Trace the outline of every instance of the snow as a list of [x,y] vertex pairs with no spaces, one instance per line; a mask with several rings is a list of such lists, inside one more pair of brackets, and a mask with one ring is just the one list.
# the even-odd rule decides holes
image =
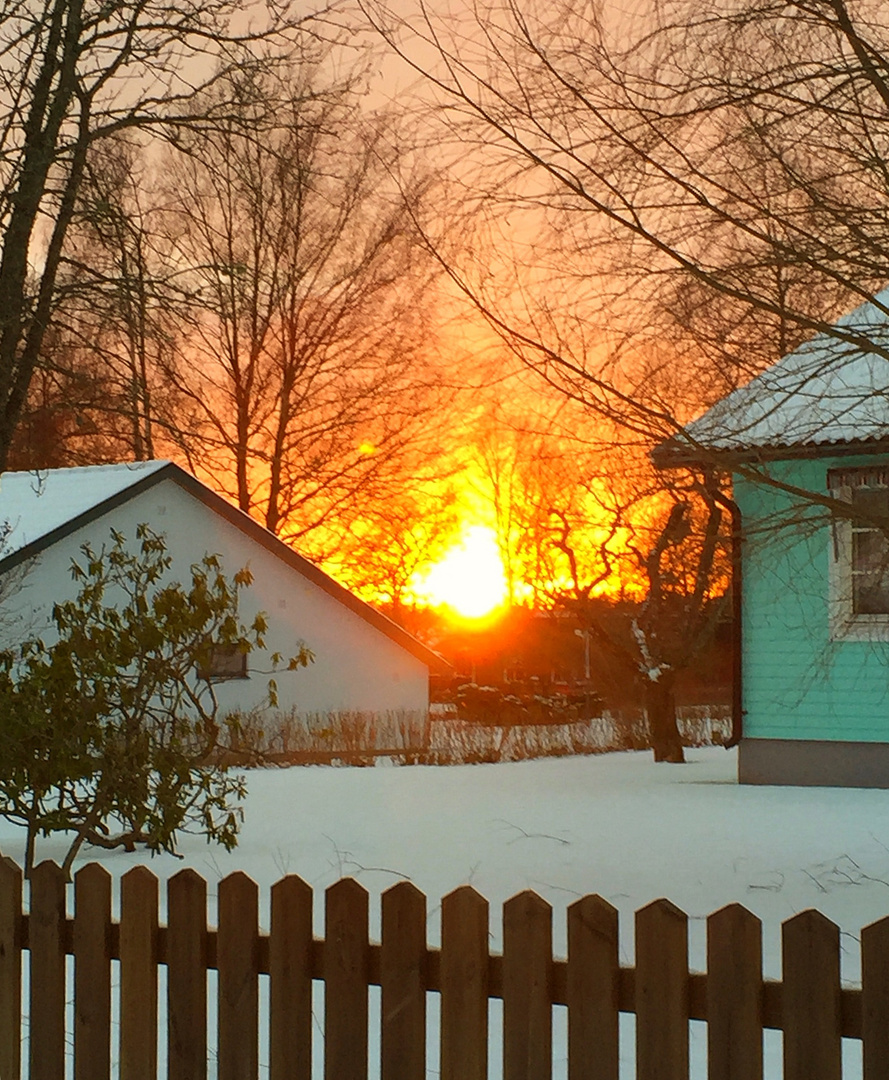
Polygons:
[[[622,963],[633,963],[633,911],[664,895],[690,915],[691,967],[705,968],[705,915],[734,900],[754,911],[764,922],[764,964],[767,977],[780,977],[780,923],[800,911],[815,906],[841,927],[843,977],[849,983],[860,977],[857,940],[861,927],[889,913],[889,791],[738,786],[735,751],[708,748],[688,751],[687,765],[654,764],[649,753],[627,753],[458,767],[294,768],[251,772],[241,845],[231,854],[188,836],[182,846],[184,861],[161,855],[150,865],[162,878],[190,865],[208,879],[212,896],[219,878],[239,868],[261,883],[263,922],[267,923],[268,887],[284,873],[298,873],[316,889],[316,933],[323,934],[323,889],[345,874],[358,879],[371,893],[371,934],[379,940],[379,894],[397,881],[411,879],[429,898],[429,941],[439,941],[439,898],[461,884],[470,883],[491,901],[492,948],[500,946],[500,904],[511,895],[530,887],[553,904],[555,952],[565,955],[565,908],[579,896],[597,891],[620,910]],[[138,854],[98,852],[85,857],[101,862],[116,876],[142,860]],[[1,822],[0,849],[20,861],[24,842],[18,829]],[[780,1035],[766,1033],[767,1077],[780,1077]],[[694,1077],[704,1077],[704,1025],[692,1024]],[[847,1078],[861,1076],[858,1043],[847,1043]],[[40,840],[39,857],[62,857],[63,839]],[[625,1077],[632,1077],[632,1018],[626,1018]],[[564,1078],[564,1042],[557,1029],[554,1075]],[[498,1075],[496,1037],[492,1027],[492,1080]]]
[[169,465],[166,460],[24,472],[6,472],[0,475],[0,523],[4,523],[9,531],[3,542],[0,554],[5,558],[29,544],[46,536],[80,516],[93,510],[104,502],[119,495],[149,475]]
[[819,334],[742,387],[721,400],[674,438],[677,445],[720,450],[832,444],[889,437],[889,362],[881,356],[865,350],[849,337],[861,336],[885,349],[889,346],[889,288],[837,321],[838,336]]

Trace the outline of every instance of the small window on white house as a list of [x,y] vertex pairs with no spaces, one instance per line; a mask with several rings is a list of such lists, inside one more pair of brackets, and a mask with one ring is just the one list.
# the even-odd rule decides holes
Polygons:
[[832,530],[831,585],[831,637],[864,640],[889,640],[889,467],[829,470],[828,483],[831,496],[850,504],[853,512],[849,517],[835,513]]
[[200,678],[210,681],[216,681],[243,678],[247,678],[247,654],[236,645],[211,645],[207,658],[198,668],[198,674]]

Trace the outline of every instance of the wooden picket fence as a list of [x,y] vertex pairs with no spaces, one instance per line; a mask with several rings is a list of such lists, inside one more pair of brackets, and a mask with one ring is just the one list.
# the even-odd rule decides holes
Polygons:
[[[568,1080],[618,1080],[619,1012],[636,1013],[636,1080],[688,1080],[690,1018],[708,1022],[709,1080],[762,1080],[764,1027],[783,1030],[785,1080],[841,1080],[841,1037],[863,1040],[864,1080],[889,1077],[889,917],[866,928],[861,935],[863,978],[860,990],[840,987],[839,929],[817,911],[804,912],[783,924],[783,981],[763,980],[760,920],[739,905],[728,906],[708,917],[707,974],[688,972],[688,916],[664,899],[637,911],[635,967],[619,966],[617,911],[599,896],[584,896],[567,910],[568,958],[553,959],[551,908],[532,891],[515,896],[503,906],[502,955],[489,954],[489,903],[469,886],[450,893],[441,903],[441,948],[428,947],[426,897],[406,881],[383,893],[381,943],[369,941],[368,894],[355,880],[343,879],[325,891],[325,939],[313,938],[313,890],[296,876],[284,877],[271,890],[270,931],[260,932],[258,886],[242,872],[225,877],[218,885],[218,927],[207,927],[207,883],[189,868],[167,880],[167,925],[159,924],[159,882],[145,866],[130,870],[120,881],[119,920],[112,919],[112,880],[101,865],[87,865],[74,877],[74,916],[66,914],[66,885],[58,866],[44,862],[34,872],[25,913],[21,870],[8,859],[0,862],[0,1080],[21,1077],[23,954],[29,952],[28,1075],[31,1080],[63,1080],[72,1049],[74,1080],[108,1080],[114,1053],[121,1080],[156,1080],[158,1073],[158,965],[167,967],[166,1036],[169,1080],[203,1080],[212,1051],[219,1080],[254,1080],[259,1074],[260,1023],[267,1024],[270,1080],[309,1080],[312,1071],[312,980],[324,982],[323,1053],[325,1080],[366,1080],[368,1073],[368,987],[381,987],[380,1080],[426,1080],[426,993],[440,994],[440,1074],[443,1080],[484,1080],[489,1071],[488,999],[503,999],[503,1080],[549,1080],[552,1074],[552,1005],[568,1007]],[[217,1045],[207,1047],[208,970],[217,971]],[[119,1042],[112,1043],[112,993],[118,993]],[[269,979],[267,1016],[260,1017],[260,979]],[[73,1010],[65,1010],[73,985]]]

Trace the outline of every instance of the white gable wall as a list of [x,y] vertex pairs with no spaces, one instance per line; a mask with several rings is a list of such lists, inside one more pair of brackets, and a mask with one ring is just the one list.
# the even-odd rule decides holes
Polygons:
[[[80,545],[88,541],[95,549],[110,541],[111,527],[124,534],[135,549],[136,527],[143,522],[164,536],[173,562],[172,577],[187,582],[190,566],[206,553],[220,554],[227,577],[246,565],[254,573],[254,583],[241,594],[241,620],[248,624],[260,609],[268,615],[267,653],[252,652],[248,666],[266,672],[272,667],[268,656],[279,651],[285,658],[295,654],[301,639],[316,656],[309,668],[275,673],[281,710],[297,709],[302,715],[340,711],[382,712],[403,710],[425,712],[428,706],[428,668],[424,663],[168,478],[163,480],[46,549],[23,579],[22,588],[5,602],[2,635],[8,640],[41,631],[48,623],[53,602],[72,597],[77,590],[70,574],[71,559],[80,557]],[[251,677],[214,684],[222,712],[259,706],[266,694],[269,674],[253,673]]]

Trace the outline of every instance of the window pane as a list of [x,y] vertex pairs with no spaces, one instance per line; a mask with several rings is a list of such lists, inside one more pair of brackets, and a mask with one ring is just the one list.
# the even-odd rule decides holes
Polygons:
[[874,530],[869,531],[857,531],[853,533],[853,572],[857,573],[880,574],[886,565],[887,556],[889,556],[889,545],[884,534]]
[[247,656],[235,645],[213,645],[205,665],[200,667],[198,673],[199,677],[210,680],[247,677]]
[[877,517],[886,517],[889,513],[889,488],[870,488],[861,487],[852,489],[852,506],[864,513]]
[[[853,614],[889,614],[889,539],[883,530],[868,527],[866,523],[852,522],[852,566]],[[852,490],[852,504],[856,509],[878,518],[885,517],[889,529],[889,488],[858,488]]]
[[877,581],[864,577],[853,578],[853,614],[889,614],[889,580]]

